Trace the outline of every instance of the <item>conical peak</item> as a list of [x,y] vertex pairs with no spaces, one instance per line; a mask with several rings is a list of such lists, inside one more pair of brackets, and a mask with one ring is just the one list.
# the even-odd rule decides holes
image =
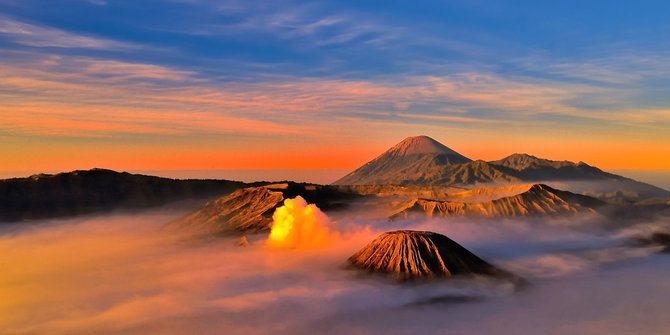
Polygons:
[[389,151],[399,155],[428,154],[459,154],[437,141],[427,136],[421,136],[417,136],[409,137],[397,144],[392,148]]
[[405,280],[423,278],[448,277],[460,274],[469,274],[496,275],[503,273],[470,252],[446,236],[436,233],[424,231],[399,230],[385,233],[379,236],[358,252],[349,258],[349,263],[356,267],[375,273],[384,273],[394,275],[396,279]]
[[405,184],[408,180],[419,178],[426,171],[438,171],[442,166],[467,163],[471,160],[427,136],[416,136],[406,138],[371,161],[336,182],[334,184],[351,185]]

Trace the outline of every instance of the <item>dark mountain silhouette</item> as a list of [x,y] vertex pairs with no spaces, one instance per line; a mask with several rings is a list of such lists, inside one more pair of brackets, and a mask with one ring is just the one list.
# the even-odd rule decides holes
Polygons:
[[0,180],[0,222],[10,222],[14,221],[62,217],[121,209],[137,209],[160,205],[179,200],[206,197],[229,193],[246,185],[245,183],[225,180],[180,180],[119,172],[103,169],[93,169],[54,174],[40,174],[25,178],[16,178]]

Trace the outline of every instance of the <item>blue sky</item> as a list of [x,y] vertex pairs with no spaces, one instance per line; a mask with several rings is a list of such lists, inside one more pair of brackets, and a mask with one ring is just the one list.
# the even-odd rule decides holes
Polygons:
[[[130,142],[148,149],[168,140],[184,148],[197,143],[203,148],[230,147],[231,153],[247,145],[261,155],[262,148],[300,150],[302,142],[341,150],[347,145],[365,140],[369,145],[353,155],[360,158],[410,135],[424,133],[492,159],[513,148],[535,152],[544,143],[547,155],[579,160],[591,158],[617,168],[670,168],[670,163],[612,166],[613,158],[597,158],[604,143],[635,147],[653,146],[657,149],[637,152],[641,156],[670,145],[670,22],[668,1],[258,1],[167,0],[161,1],[71,0],[52,1],[0,0],[0,75],[0,93],[6,104],[0,117],[5,154],[18,152],[18,143],[27,142],[36,147],[45,141],[66,152],[78,144],[93,151],[91,144],[121,151]],[[583,142],[593,144],[568,158],[561,147]],[[490,140],[510,144],[494,151],[485,147]],[[214,168],[241,167],[216,163]],[[41,154],[36,148],[28,159]]]
[[[63,0],[56,2],[25,0],[2,0],[1,5],[3,25],[22,24],[42,29],[62,32],[61,36],[38,40],[3,30],[2,48],[12,50],[35,51],[35,47],[50,47],[51,54],[82,55],[136,62],[147,62],[178,68],[202,71],[201,74],[223,79],[229,76],[258,81],[272,75],[361,78],[414,74],[440,74],[473,69],[484,69],[502,73],[562,79],[578,79],[560,71],[547,71],[546,66],[565,63],[602,63],[619,58],[642,57],[667,53],[670,42],[666,35],[670,30],[667,14],[670,6],[666,1],[424,1],[417,2],[397,1],[215,1],[205,0],[161,1]],[[104,40],[109,44],[91,48],[67,45],[67,36]]]

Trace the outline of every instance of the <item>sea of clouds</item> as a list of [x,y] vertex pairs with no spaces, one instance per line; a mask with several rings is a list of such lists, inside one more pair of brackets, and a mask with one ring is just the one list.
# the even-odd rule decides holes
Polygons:
[[[18,334],[380,334],[434,333],[450,334],[659,334],[670,329],[670,280],[670,256],[655,253],[654,247],[636,247],[625,242],[637,232],[668,223],[651,223],[615,231],[578,230],[552,225],[507,220],[483,222],[426,220],[410,222],[343,219],[328,223],[331,236],[322,246],[306,248],[278,248],[267,244],[267,235],[250,236],[248,246],[237,246],[238,237],[198,240],[182,236],[176,231],[163,229],[164,225],[184,213],[153,210],[140,213],[119,214],[7,226],[0,231],[0,334]],[[346,259],[383,231],[410,228],[444,233],[484,259],[526,278],[532,284],[522,289],[503,281],[441,281],[421,284],[401,285],[383,278],[371,277],[346,267]]]

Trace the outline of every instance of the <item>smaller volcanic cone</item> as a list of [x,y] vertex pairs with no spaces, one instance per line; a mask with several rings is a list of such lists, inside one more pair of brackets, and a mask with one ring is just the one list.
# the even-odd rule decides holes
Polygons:
[[511,278],[515,276],[497,268],[481,259],[457,243],[443,235],[432,232],[424,231],[399,230],[382,234],[365,247],[348,259],[349,263],[356,267],[375,273],[389,274],[400,280],[442,277],[450,277],[456,275],[480,275]]

